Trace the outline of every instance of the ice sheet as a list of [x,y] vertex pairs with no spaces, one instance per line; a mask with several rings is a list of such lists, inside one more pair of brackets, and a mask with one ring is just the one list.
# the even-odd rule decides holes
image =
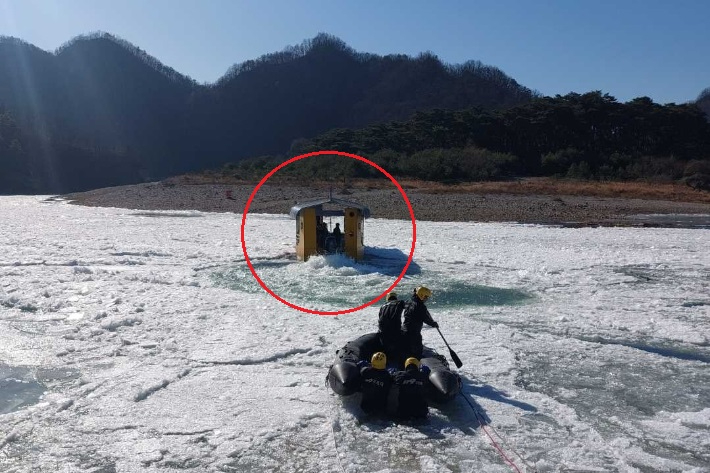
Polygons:
[[[1,197],[0,214],[0,362],[42,386],[42,393],[0,415],[0,471],[272,471],[276,472],[369,471],[513,471],[493,447],[464,399],[434,409],[424,425],[403,425],[363,418],[355,399],[340,399],[322,383],[336,349],[352,338],[375,329],[377,305],[352,314],[324,318],[290,309],[264,292],[251,275],[240,249],[241,215],[188,212],[148,212],[42,203],[42,197]],[[502,447],[523,471],[709,471],[710,341],[710,234],[707,230],[608,228],[570,229],[529,225],[418,222],[416,258],[397,290],[403,296],[422,283],[435,291],[429,309],[463,362],[464,392],[491,421]],[[313,309],[338,310],[370,301],[390,285],[401,271],[411,244],[411,222],[371,219],[366,226],[367,260],[357,264],[336,256],[299,263],[293,257],[294,224],[287,216],[248,215],[246,236],[249,255],[264,283],[288,300]],[[436,331],[424,328],[424,343],[447,353]]]

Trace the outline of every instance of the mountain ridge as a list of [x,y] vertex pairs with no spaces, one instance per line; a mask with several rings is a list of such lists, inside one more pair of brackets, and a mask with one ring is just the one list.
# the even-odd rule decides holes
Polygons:
[[[337,37],[322,33],[299,44],[233,66],[214,84],[200,84],[171,68],[133,44],[110,33],[100,32],[77,36],[50,53],[17,38],[0,37],[0,103],[26,133],[28,140],[45,143],[33,149],[52,151],[57,144],[73,147],[98,156],[107,151],[140,164],[132,177],[125,175],[116,184],[160,179],[171,175],[219,166],[251,156],[288,152],[293,143],[339,127],[360,127],[408,117],[415,112],[435,108],[504,108],[531,100],[536,94],[496,68],[474,61],[459,65],[445,65],[433,54],[383,56],[357,52]],[[81,176],[74,176],[70,187],[41,178],[30,186],[38,192],[76,191]],[[96,181],[87,177],[82,189],[94,188]],[[49,153],[36,163],[57,158]],[[61,170],[63,163],[57,160],[55,167]],[[37,169],[27,173],[42,175]]]
[[[676,177],[689,160],[705,160],[707,123],[686,104],[661,106],[644,96],[623,104],[600,91],[549,98],[521,85],[499,69],[474,60],[459,64],[445,64],[434,53],[380,55],[358,52],[337,37],[323,33],[291,47],[234,65],[213,84],[199,84],[131,43],[109,33],[97,32],[75,37],[50,53],[17,38],[0,36],[0,126],[11,139],[3,141],[0,128],[0,168],[7,173],[0,180],[0,192],[63,193],[105,186],[153,181],[180,174],[216,168],[258,156],[286,157],[322,144],[328,149],[372,153],[397,151],[400,155],[393,158],[405,169],[431,159],[446,164],[450,180],[467,178],[459,172],[464,160],[474,176],[499,176],[500,171],[483,173],[470,168],[491,163],[505,175],[521,172],[535,175],[549,167],[565,173],[569,164],[583,168],[574,175],[596,175],[607,161],[617,175],[628,175],[621,169],[639,165],[644,171]],[[639,142],[624,142],[624,149],[605,149],[617,142],[620,129],[639,136]],[[606,140],[605,148],[568,140],[568,135]],[[710,98],[707,88],[694,103],[701,109]],[[415,165],[411,155],[424,151],[423,162]],[[603,136],[592,132],[605,129]]]

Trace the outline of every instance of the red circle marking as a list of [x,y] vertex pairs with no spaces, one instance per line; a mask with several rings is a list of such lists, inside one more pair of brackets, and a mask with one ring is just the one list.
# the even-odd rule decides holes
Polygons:
[[[386,294],[394,289],[404,276],[413,259],[416,241],[416,223],[412,206],[404,190],[394,177],[376,163],[355,154],[337,151],[317,151],[296,156],[282,163],[266,174],[253,190],[246,203],[243,213],[241,229],[242,250],[248,266],[253,276],[265,291],[277,300],[290,307],[303,312],[320,315],[338,315],[355,312],[371,305],[383,298]],[[370,301],[357,307],[338,311],[319,311],[301,307],[282,298],[275,293],[260,279],[253,266],[247,252],[245,240],[245,230],[246,218],[251,204],[256,194],[262,185],[280,169],[296,161],[319,155],[336,155],[343,156],[364,162],[377,169],[391,180],[401,193],[408,208],[412,223],[412,243],[407,262],[404,266],[402,271],[392,285],[379,295]]]

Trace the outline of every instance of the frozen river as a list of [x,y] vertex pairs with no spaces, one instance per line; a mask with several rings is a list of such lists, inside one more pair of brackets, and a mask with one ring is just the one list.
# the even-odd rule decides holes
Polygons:
[[[153,212],[71,206],[61,202],[43,203],[41,197],[0,197],[0,452],[0,472],[264,471],[283,472],[508,472],[701,472],[710,471],[710,233],[705,229],[609,228],[558,228],[532,225],[418,222],[415,259],[396,291],[405,295],[421,283],[435,291],[429,309],[463,363],[464,393],[490,421],[494,440],[515,467],[498,452],[463,398],[433,410],[425,425],[404,425],[361,418],[356,399],[341,399],[324,387],[324,377],[338,347],[376,327],[377,305],[351,314],[325,318],[291,309],[265,293],[252,276],[241,252],[241,215],[188,212]],[[373,219],[366,222],[367,261],[357,264],[335,256],[298,263],[293,258],[294,222],[286,216],[248,215],[246,234],[250,257],[263,281],[284,299],[306,308],[334,311],[371,301],[397,278],[411,246],[411,222]],[[424,328],[424,343],[446,354],[446,350],[436,331]]]

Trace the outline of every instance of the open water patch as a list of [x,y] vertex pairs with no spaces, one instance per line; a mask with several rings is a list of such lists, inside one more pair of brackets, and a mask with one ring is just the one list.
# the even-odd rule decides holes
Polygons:
[[242,292],[251,293],[257,293],[263,290],[254,278],[246,264],[239,264],[238,266],[222,270],[216,271],[210,274],[210,278],[215,285]]
[[[342,255],[314,256],[305,262],[283,259],[253,260],[252,264],[260,279],[275,293],[286,300],[303,307],[314,308],[314,304],[332,307],[349,308],[361,305],[387,290],[402,269],[401,261],[395,257],[398,273],[381,259],[367,259],[359,263]],[[426,285],[435,292],[428,305],[437,309],[459,308],[469,306],[506,306],[527,304],[535,298],[523,290],[484,286],[448,279],[439,275],[422,273],[421,269],[416,265],[413,277],[408,274],[396,290],[402,299],[407,299],[415,286]],[[252,294],[259,293],[263,290],[245,263],[239,263],[235,266],[211,273],[211,279],[218,286]],[[431,283],[438,280],[436,285]]]
[[[252,266],[259,277],[269,289],[287,301],[306,308],[318,310],[329,310],[355,307],[367,303],[387,289],[401,273],[408,259],[408,255],[396,248],[367,247],[363,261],[356,261],[342,254],[313,256],[304,262],[297,260],[294,254],[283,254],[276,257],[251,258]],[[263,290],[252,274],[246,262],[239,262],[234,266],[211,273],[210,278],[218,286],[252,294],[259,293]],[[421,267],[412,260],[405,275],[410,276],[421,273]]]
[[432,307],[443,308],[455,308],[467,306],[503,306],[520,305],[528,303],[535,299],[533,296],[521,290],[506,288],[501,288],[469,284],[459,281],[442,281],[435,287],[429,286],[434,292],[433,296],[428,305]]
[[36,404],[41,398],[46,389],[44,385],[37,381],[33,373],[29,368],[23,367],[15,367],[3,364],[0,364],[0,415],[16,411],[24,407]]
[[[299,306],[316,310],[327,310],[356,307],[368,302],[383,292],[392,284],[394,277],[380,267],[367,262],[356,262],[344,255],[312,256],[307,262],[288,260],[254,260],[252,264],[256,272],[267,287],[280,297]],[[210,278],[216,285],[234,290],[251,294],[261,293],[263,290],[252,274],[246,263],[239,263],[235,266],[211,273]]]

